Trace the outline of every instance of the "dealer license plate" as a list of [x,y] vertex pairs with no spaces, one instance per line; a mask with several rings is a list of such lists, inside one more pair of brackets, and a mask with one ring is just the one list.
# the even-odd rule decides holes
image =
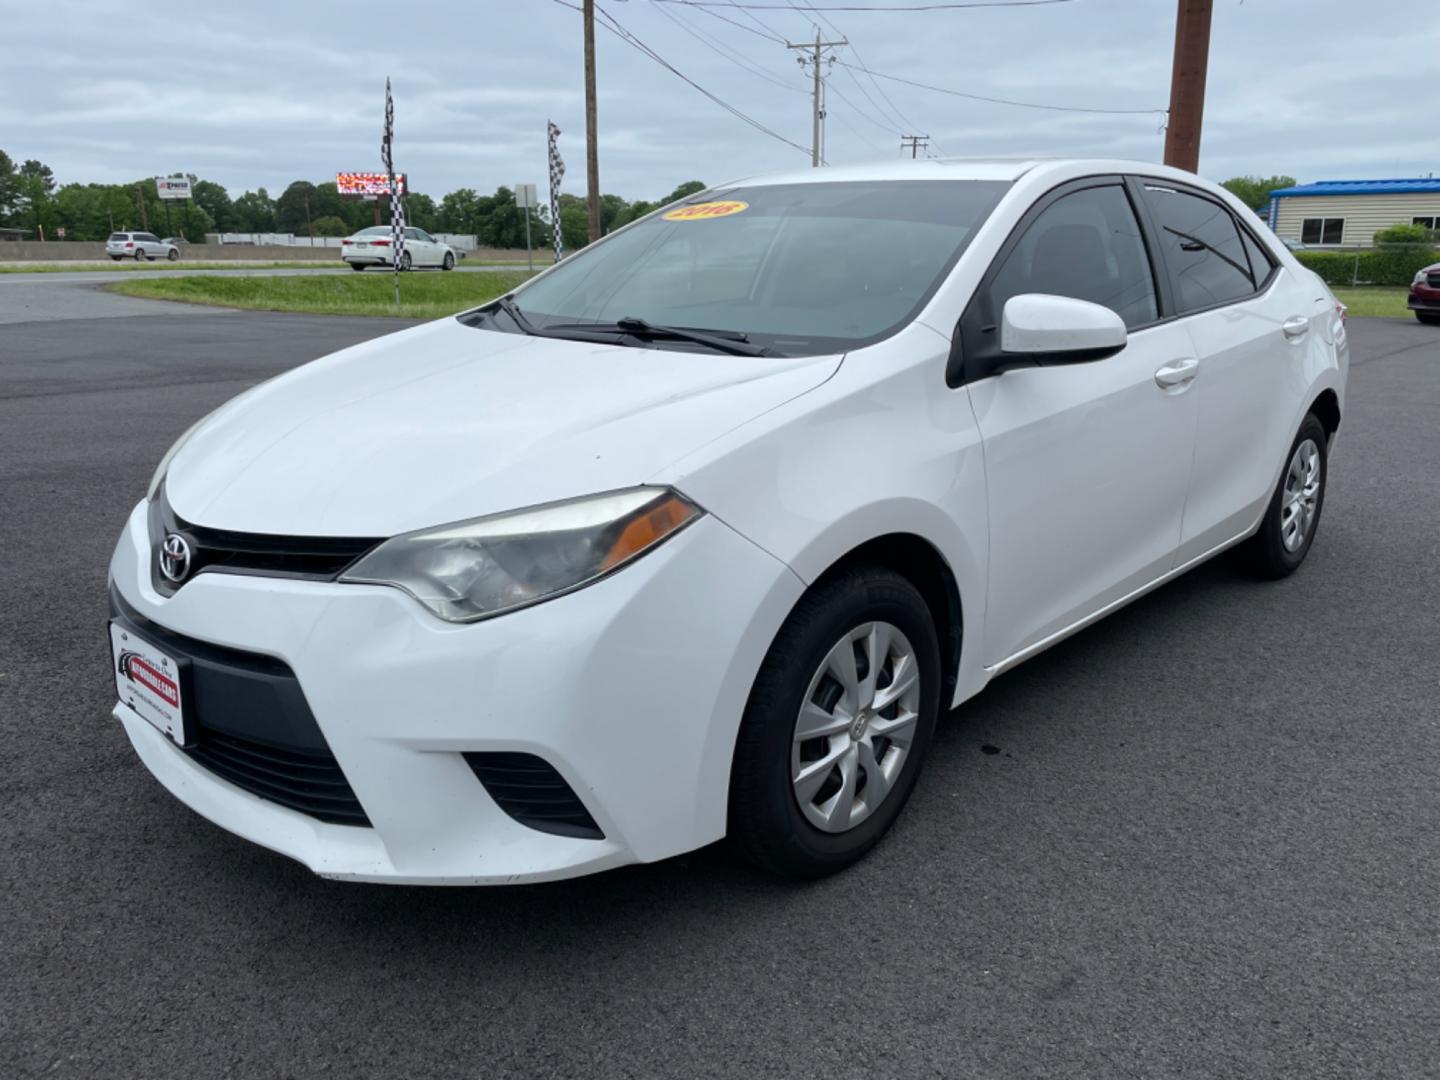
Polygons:
[[178,745],[185,746],[187,741],[182,694],[181,662],[120,624],[112,622],[110,628],[113,667],[119,698]]

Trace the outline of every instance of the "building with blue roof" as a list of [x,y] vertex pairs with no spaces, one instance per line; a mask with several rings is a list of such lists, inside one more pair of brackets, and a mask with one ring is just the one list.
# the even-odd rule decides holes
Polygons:
[[1398,224],[1420,224],[1432,230],[1440,229],[1440,178],[1321,181],[1272,191],[1266,219],[1274,231],[1283,238],[1311,246],[1370,246],[1377,231]]

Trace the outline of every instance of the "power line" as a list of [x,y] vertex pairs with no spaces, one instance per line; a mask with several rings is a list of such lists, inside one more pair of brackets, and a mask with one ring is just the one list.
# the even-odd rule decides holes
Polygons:
[[[726,111],[751,127],[803,153],[810,153],[809,149],[787,138],[725,101],[690,78],[628,30],[597,4],[596,11],[602,20],[601,25],[640,52],[656,62]],[[565,0],[553,0],[562,6],[576,10],[581,10],[578,6]]]
[[[899,121],[899,127],[893,132],[899,134],[906,130],[918,130],[920,126],[915,124],[901,112],[874,76],[858,49],[852,42],[850,49],[857,65],[865,74],[877,93],[889,108],[890,114]],[[886,111],[847,65],[846,72],[864,96],[883,118]],[[811,0],[801,0],[810,11],[814,12],[831,30],[843,37],[847,37],[836,24],[822,13]],[[788,0],[792,8],[796,7],[795,0]],[[934,157],[927,149],[926,157]]]
[[681,19],[677,13],[673,13],[664,8],[656,7],[659,12],[719,55],[764,80],[785,90],[804,95],[806,91],[795,85],[785,82],[747,60],[743,55],[723,44],[704,32]]
[[728,0],[730,6],[734,8],[751,21],[773,36],[778,40],[784,41],[783,35],[779,35],[777,31],[758,17],[736,3],[736,0]]
[[[827,4],[812,7],[816,12],[832,11],[890,13],[905,12],[917,12],[987,8],[1012,8],[1055,5],[1074,2],[1074,0],[968,0],[968,2],[947,2],[903,4],[895,6],[885,6],[850,4]],[[734,7],[741,10],[786,10],[787,5],[776,3],[740,3],[734,0],[657,0],[655,2],[678,4],[699,8],[720,7]]]
[[[1091,108],[1030,102],[977,94],[928,84],[880,72],[870,72],[874,77],[962,98],[997,104],[1052,111],[1114,115],[1164,114],[1167,110],[1162,108],[1126,109]],[[841,66],[855,67],[844,61],[836,60]]]
[[[711,8],[695,8],[694,10],[752,34],[770,41],[783,43],[783,37],[765,30],[758,30],[719,13]],[[754,20],[753,16],[737,8],[739,12]],[[757,25],[764,26],[764,24],[757,22]]]

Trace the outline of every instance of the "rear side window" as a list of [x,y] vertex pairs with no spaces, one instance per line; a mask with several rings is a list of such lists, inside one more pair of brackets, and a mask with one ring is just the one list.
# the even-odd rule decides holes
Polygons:
[[1172,282],[1178,309],[1181,314],[1245,298],[1255,291],[1250,264],[1237,226],[1228,210],[1218,203],[1202,197],[1162,186],[1145,184],[1144,194],[1153,216],[1166,266]]
[[1152,322],[1158,317],[1155,286],[1138,223],[1122,186],[1112,185],[1084,189],[1061,197],[1039,214],[1007,256],[993,279],[989,292],[990,320],[999,323],[1005,302],[1015,295],[1034,293],[1057,295],[1101,304],[1119,314],[1129,329]]
[[159,241],[155,235],[147,233],[139,233],[135,235],[137,239],[145,242],[158,243]]
[[1242,241],[1248,260],[1254,287],[1257,290],[1265,283],[1274,267],[1273,259],[1260,243],[1246,230],[1242,228],[1241,233]]

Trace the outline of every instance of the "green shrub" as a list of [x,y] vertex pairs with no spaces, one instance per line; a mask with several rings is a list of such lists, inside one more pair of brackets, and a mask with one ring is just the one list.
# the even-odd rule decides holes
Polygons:
[[1416,224],[1396,224],[1376,232],[1373,238],[1375,244],[1383,246],[1413,244],[1425,245],[1430,241],[1429,231],[1424,226]]
[[1391,247],[1354,251],[1334,251],[1304,250],[1293,253],[1301,263],[1318,274],[1330,285],[1352,285],[1409,286],[1418,270],[1440,261],[1440,250],[1424,245],[1407,245],[1402,247]]

